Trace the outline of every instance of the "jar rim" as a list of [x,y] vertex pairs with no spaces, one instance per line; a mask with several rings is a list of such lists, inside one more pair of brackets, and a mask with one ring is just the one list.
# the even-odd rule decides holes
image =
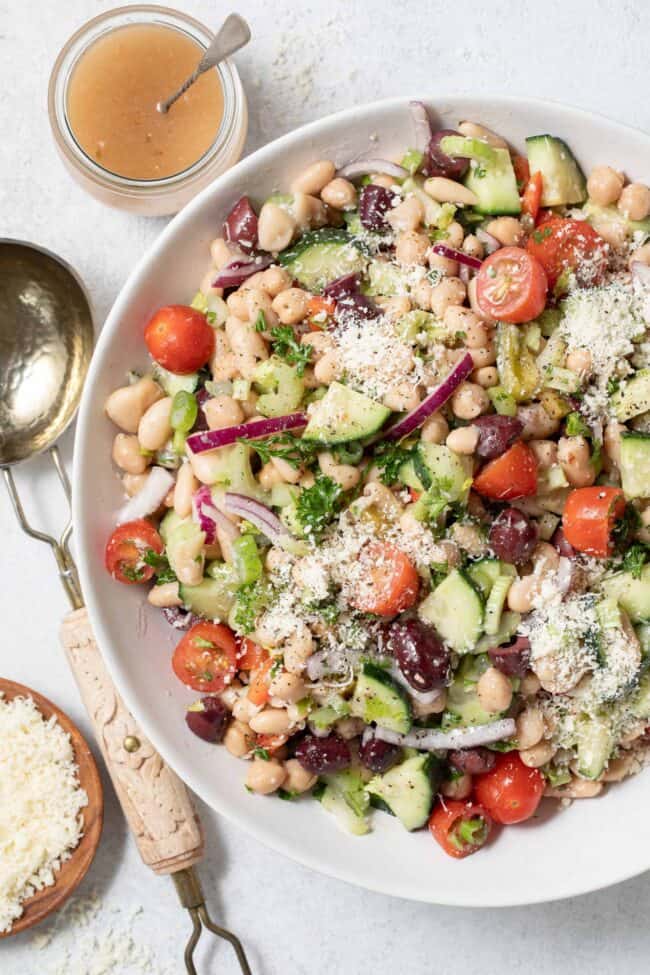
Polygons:
[[72,73],[80,58],[96,40],[114,30],[131,25],[152,23],[179,30],[205,49],[213,38],[212,32],[199,21],[183,12],[155,4],[139,4],[114,8],[92,18],[79,27],[65,43],[53,66],[48,87],[48,106],[51,126],[57,147],[67,161],[99,187],[122,195],[143,197],[160,196],[186,186],[203,177],[207,169],[216,168],[230,155],[242,122],[246,117],[245,99],[239,75],[234,64],[228,58],[216,66],[223,94],[223,114],[219,127],[209,148],[191,165],[169,176],[155,179],[137,179],[114,173],[100,165],[83,150],[74,135],[67,116],[67,92]]

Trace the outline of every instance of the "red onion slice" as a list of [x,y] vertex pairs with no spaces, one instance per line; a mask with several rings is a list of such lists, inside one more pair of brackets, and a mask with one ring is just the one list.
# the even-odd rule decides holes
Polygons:
[[409,106],[414,126],[415,132],[414,148],[423,154],[426,154],[432,135],[432,130],[428,113],[426,107],[423,102],[414,100],[409,102]]
[[135,495],[119,510],[116,520],[116,525],[143,518],[157,510],[176,480],[168,470],[158,466],[153,466],[150,471],[143,488]]
[[258,238],[258,219],[247,196],[242,196],[233,207],[225,220],[223,229],[225,240],[236,244],[248,253],[257,246]]
[[213,544],[217,537],[217,526],[223,529],[230,536],[236,537],[239,533],[235,527],[215,505],[210,488],[206,485],[202,485],[194,494],[192,498],[192,515],[194,520],[205,534],[206,538],[206,544]]
[[433,729],[417,729],[407,734],[401,734],[379,727],[374,728],[374,737],[392,744],[428,751],[443,751],[475,747],[492,743],[513,737],[516,733],[516,725],[514,719],[506,718],[485,725],[454,729],[448,732],[443,732]]
[[480,269],[482,262],[481,260],[442,243],[435,243],[432,248],[433,252],[450,260],[455,261],[471,269]]
[[428,417],[442,407],[449,399],[457,388],[474,369],[474,363],[471,354],[467,351],[455,365],[447,376],[424,400],[421,404],[390,428],[385,434],[385,439],[390,440],[402,439],[423,424]]
[[369,174],[379,173],[391,176],[397,179],[405,179],[409,174],[405,168],[391,161],[380,158],[372,158],[370,159],[358,160],[347,164],[337,171],[337,176],[350,179]]
[[498,249],[502,246],[499,240],[491,234],[479,227],[476,231],[476,237],[484,244],[487,254],[489,255]]
[[275,544],[281,537],[288,534],[286,529],[278,517],[265,505],[255,499],[233,492],[226,492],[224,501],[226,511],[246,520],[252,524]]
[[305,427],[308,422],[308,415],[302,411],[274,418],[262,419],[217,430],[200,431],[187,437],[186,443],[192,453],[197,454],[233,444],[240,440],[252,440],[261,438],[285,431]]
[[253,275],[266,269],[274,263],[273,258],[269,255],[267,256],[257,257],[250,261],[235,260],[231,262],[219,272],[212,285],[215,288],[227,288],[238,287],[246,280]]

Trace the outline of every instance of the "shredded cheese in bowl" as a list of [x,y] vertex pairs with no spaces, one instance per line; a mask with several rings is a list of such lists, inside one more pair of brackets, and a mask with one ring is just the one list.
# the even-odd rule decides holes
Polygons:
[[88,804],[87,794],[80,786],[70,736],[61,727],[54,716],[46,720],[30,697],[17,697],[9,701],[0,693],[0,933],[7,932],[22,913],[24,901],[43,888],[54,884],[62,862],[69,858],[82,836],[81,810]]

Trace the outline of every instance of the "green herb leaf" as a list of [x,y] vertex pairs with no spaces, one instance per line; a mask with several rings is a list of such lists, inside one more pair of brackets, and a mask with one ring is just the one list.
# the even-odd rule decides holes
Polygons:
[[211,641],[204,638],[200,636],[194,636],[192,641],[195,646],[204,649],[215,649],[215,644]]
[[254,324],[254,330],[257,332],[263,332],[267,331],[267,324],[265,314],[262,309],[260,310]]
[[271,588],[263,578],[252,583],[242,585],[237,591],[235,597],[235,604],[232,618],[234,627],[239,632],[245,634],[253,632],[257,618],[270,602],[271,594]]
[[296,367],[297,376],[303,376],[306,366],[309,362],[313,349],[311,345],[301,345],[292,327],[287,325],[282,325],[272,328],[270,333],[273,346],[273,353],[288,364]]
[[343,492],[340,486],[330,477],[319,475],[311,487],[303,489],[298,497],[296,505],[296,513],[298,520],[307,534],[318,537],[326,526],[341,509]]
[[256,757],[261,759],[265,761],[270,761],[270,755],[267,749],[262,747],[258,747],[254,749],[253,754]]
[[147,565],[153,567],[156,574],[156,585],[160,585],[177,581],[177,578],[170,564],[166,555],[160,554],[149,547],[142,557],[142,561]]
[[647,561],[650,556],[650,546],[643,543],[634,543],[625,553],[622,562],[618,567],[623,571],[632,573],[633,578],[637,579],[641,577],[642,570]]
[[378,443],[375,447],[373,461],[381,469],[380,479],[384,485],[391,485],[399,481],[399,472],[402,465],[412,459],[414,454],[414,448],[393,443],[388,441]]
[[318,452],[322,450],[322,445],[315,442],[307,441],[290,433],[274,435],[264,440],[239,440],[256,451],[262,463],[266,463],[273,457],[282,458],[297,470],[300,466],[309,467],[316,462]]

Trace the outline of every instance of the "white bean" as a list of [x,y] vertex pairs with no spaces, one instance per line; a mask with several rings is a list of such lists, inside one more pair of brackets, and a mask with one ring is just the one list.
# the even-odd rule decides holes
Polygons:
[[266,202],[263,206],[258,217],[258,242],[261,249],[274,253],[284,250],[290,243],[296,229],[296,223],[292,216],[283,209],[275,204]]
[[160,608],[182,606],[182,601],[179,595],[179,587],[178,582],[171,582],[160,585],[155,585],[150,589],[147,597],[150,604]]
[[104,408],[107,415],[121,430],[127,433],[136,433],[141,419],[146,410],[164,395],[160,386],[149,377],[144,376],[131,385],[114,390],[107,399]]
[[443,203],[447,202],[457,204],[463,206],[477,206],[478,199],[475,193],[462,184],[450,179],[443,177],[431,177],[424,182],[424,189],[428,195],[438,202]]
[[112,451],[112,458],[115,464],[129,474],[138,475],[143,474],[149,465],[151,458],[142,452],[137,436],[119,432],[114,439]]
[[177,515],[182,518],[189,517],[192,511],[192,497],[199,486],[198,481],[194,474],[192,467],[190,463],[182,463],[178,471],[174,491],[174,509]]
[[297,177],[290,183],[290,191],[294,194],[299,192],[311,195],[318,194],[333,180],[336,172],[336,168],[333,162],[329,160],[320,160],[311,164]]
[[172,434],[171,418],[172,398],[168,396],[154,403],[143,415],[138,426],[138,440],[142,448],[149,451],[156,451],[162,448]]
[[255,757],[249,766],[246,778],[246,786],[254,792],[264,795],[270,794],[278,790],[286,780],[287,774],[283,765],[275,759],[265,760]]

